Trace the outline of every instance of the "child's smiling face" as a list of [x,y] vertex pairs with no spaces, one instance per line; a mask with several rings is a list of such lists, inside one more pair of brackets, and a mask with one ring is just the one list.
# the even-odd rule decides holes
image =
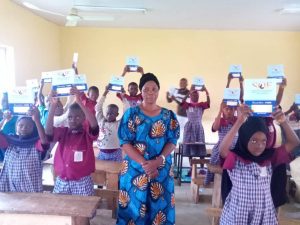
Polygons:
[[259,131],[255,133],[254,133],[249,140],[247,147],[249,152],[254,156],[260,156],[264,151],[266,147],[267,142],[267,138],[264,132]]
[[192,102],[197,103],[199,99],[199,94],[197,90],[192,90],[190,93],[190,98]]
[[29,117],[27,120],[27,118],[23,118],[19,120],[16,126],[17,130],[17,134],[21,137],[26,137],[32,134],[34,126],[33,121],[30,121]]

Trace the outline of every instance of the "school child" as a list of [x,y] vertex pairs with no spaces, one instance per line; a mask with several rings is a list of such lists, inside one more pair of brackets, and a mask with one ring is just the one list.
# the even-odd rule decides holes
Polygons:
[[[288,137],[286,143],[277,149],[267,147],[268,128],[264,119],[257,117],[250,117],[251,112],[248,106],[244,106],[239,107],[237,119],[232,128],[226,135],[220,145],[220,154],[225,160],[223,167],[227,172],[232,183],[232,188],[225,201],[220,221],[220,225],[235,224],[251,224],[255,225],[266,224],[274,225],[278,224],[276,212],[271,193],[271,181],[273,173],[273,167],[280,164],[289,162],[291,158],[289,154],[300,142],[296,135],[288,124],[284,115],[279,108],[273,114],[274,118],[280,125]],[[238,139],[235,148],[230,151],[230,146],[237,132],[238,132]]]
[[[222,100],[220,107],[220,109],[216,118],[212,126],[212,132],[214,132],[218,131],[218,137],[219,137],[218,141],[214,147],[213,146],[210,162],[210,164],[215,165],[219,165],[220,163],[219,147],[222,140],[227,133],[231,128],[236,120],[236,115],[235,117],[237,106],[229,106],[223,101]],[[214,178],[214,174],[209,171],[208,170],[205,178],[204,183],[205,186],[210,184],[210,182],[213,182]],[[243,82],[244,78],[241,76],[237,79],[239,80],[240,92],[240,101],[242,104],[243,100],[243,92],[244,94]],[[233,79],[233,78],[230,73],[229,75],[228,73],[227,85],[226,83],[226,88],[230,88],[230,84]],[[236,135],[231,145],[231,149],[234,147],[237,139]]]
[[[198,91],[192,88],[189,95],[190,99],[190,103],[183,101],[182,106],[186,109],[188,120],[184,127],[183,143],[194,143],[196,142],[205,143],[205,137],[204,130],[202,124],[202,118],[204,110],[210,108],[210,99],[208,91],[204,85],[200,92],[205,92],[207,100],[204,102],[198,102],[199,100],[199,95]],[[183,150],[183,154],[191,156],[191,157],[196,155],[199,156],[199,152],[197,148],[197,146],[191,145],[184,145]]]
[[16,132],[15,133],[16,122],[18,118],[17,116],[13,115],[12,114],[9,109],[8,102],[8,96],[7,92],[4,92],[2,96],[1,107],[2,105],[3,115],[2,119],[0,122],[0,130],[5,134],[15,134]]
[[[210,164],[215,165],[219,165],[220,163],[220,159],[219,150],[220,144],[227,133],[232,127],[236,120],[236,116],[234,115],[236,111],[236,107],[231,106],[227,106],[225,102],[223,101],[221,102],[219,112],[212,126],[212,131],[214,132],[218,131],[218,141],[214,147],[213,146],[210,162]],[[208,170],[204,181],[204,185],[209,185],[214,179],[214,174],[209,171]],[[237,139],[236,135],[232,142],[231,149],[235,146],[235,144]]]
[[[188,84],[188,82],[186,78],[181,78],[179,83],[179,87],[173,97],[168,91],[166,97],[167,98],[167,102],[170,103],[174,101],[177,103],[177,109],[176,114],[178,122],[179,122],[180,128],[183,128],[188,120],[186,110],[181,104],[184,100],[186,100],[189,95],[189,89],[187,88]],[[183,139],[183,133],[184,129],[180,129],[180,138],[179,138],[177,143],[181,143]]]
[[118,129],[120,121],[116,119],[119,114],[118,111],[118,106],[114,104],[109,104],[106,109],[106,113],[104,116],[103,109],[103,105],[109,90],[108,91],[109,86],[106,86],[106,89],[103,94],[96,106],[96,117],[98,122],[99,128],[99,136],[97,142],[97,146],[100,151],[97,157],[97,159],[101,160],[105,160],[121,162],[122,160],[122,153],[119,142],[118,135]]
[[30,117],[26,116],[19,117],[16,123],[16,134],[7,135],[1,132],[0,135],[0,148],[5,149],[5,155],[3,164],[3,168],[0,174],[0,191],[5,192],[42,192],[42,152],[48,150],[49,146],[43,127],[41,124],[39,110],[34,106],[29,112]]
[[[93,141],[97,139],[99,131],[99,129],[96,118],[88,108],[84,106],[80,98],[80,92],[75,88],[71,88],[70,94],[75,95],[75,103],[69,107],[68,118],[69,127],[59,127],[57,128],[53,127],[53,121],[57,100],[56,98],[51,98],[51,103],[46,128],[46,133],[50,141],[59,143],[54,157],[54,169],[57,176],[53,192],[55,193],[77,195],[93,195],[94,193],[91,175],[95,170],[95,159],[93,149]],[[86,119],[88,121],[89,127],[82,126]]]
[[97,104],[97,100],[99,96],[99,89],[95,86],[90,86],[88,90],[87,97],[84,92],[81,92],[80,95],[81,100],[84,106],[87,107],[95,116],[96,111],[95,110],[95,105]]
[[[128,108],[137,106],[138,105],[143,101],[141,93],[138,94],[138,84],[134,82],[130,82],[128,85],[128,91],[129,95],[124,91],[121,92],[123,93],[117,93],[117,97],[123,102],[123,112],[125,112]],[[126,73],[131,71],[129,66],[125,66],[122,76],[125,76]],[[139,66],[137,70],[137,72],[141,73],[142,76],[144,73],[143,68]]]

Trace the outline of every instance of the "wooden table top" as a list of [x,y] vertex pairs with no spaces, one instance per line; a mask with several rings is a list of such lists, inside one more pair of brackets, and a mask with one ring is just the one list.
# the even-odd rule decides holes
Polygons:
[[100,198],[95,196],[76,196],[55,194],[37,193],[0,193],[0,213],[28,214],[53,215],[63,216],[84,217],[92,217],[95,211],[100,203]]
[[[119,173],[121,169],[122,163],[110,161],[104,160],[98,160],[96,159],[95,161],[96,171],[103,171],[111,173]],[[42,163],[46,164],[53,165],[53,158],[51,158],[44,162]]]
[[122,163],[118,162],[103,160],[96,160],[95,165],[96,163],[96,171],[104,171],[110,173],[119,173],[121,169]]

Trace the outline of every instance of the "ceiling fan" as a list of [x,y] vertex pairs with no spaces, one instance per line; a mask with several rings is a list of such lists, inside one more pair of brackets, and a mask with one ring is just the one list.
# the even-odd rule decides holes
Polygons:
[[[91,15],[86,15],[86,12],[94,11],[99,13],[99,9],[102,9],[102,11],[106,9],[111,9],[107,7],[87,6],[82,6],[80,5],[76,6],[76,5],[71,8],[70,13],[66,15],[56,12],[51,11],[44,9],[41,8],[28,2],[23,2],[23,5],[28,8],[32,10],[38,11],[43,13],[52,14],[52,15],[64,17],[66,21],[65,26],[74,27],[81,21],[113,21],[114,17],[111,15],[105,14],[99,15],[95,15],[95,13]],[[85,15],[81,15],[80,12],[85,12]],[[125,8],[118,8],[121,9],[127,9]],[[118,9],[116,8],[111,8],[114,9]]]

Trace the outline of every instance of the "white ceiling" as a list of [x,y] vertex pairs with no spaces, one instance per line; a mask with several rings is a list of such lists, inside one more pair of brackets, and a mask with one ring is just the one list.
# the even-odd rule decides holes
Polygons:
[[[21,6],[23,1],[29,2],[40,8],[66,15],[70,13],[71,8],[75,5],[91,5],[121,7],[134,7],[145,8],[148,10],[146,14],[134,12],[97,12],[96,15],[109,15],[114,17],[114,21],[92,21],[80,21],[78,26],[101,27],[105,27],[148,28],[152,28],[199,29],[226,30],[271,30],[300,31],[300,13],[296,14],[280,14],[279,10],[285,7],[293,6],[300,7],[300,0],[109,0],[29,0],[11,0]],[[33,11],[33,13],[37,14],[63,27],[66,21],[64,17]],[[95,12],[87,12],[79,11],[79,15],[94,15]]]

